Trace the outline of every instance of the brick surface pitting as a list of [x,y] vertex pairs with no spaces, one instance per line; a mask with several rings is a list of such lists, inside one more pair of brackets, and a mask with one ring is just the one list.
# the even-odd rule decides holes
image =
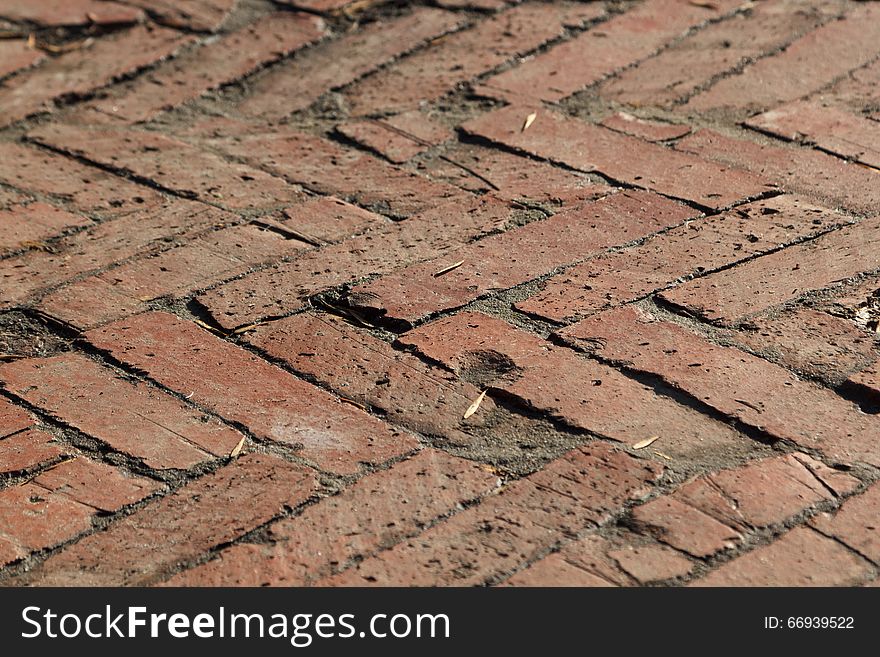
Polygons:
[[213,586],[877,586],[880,551],[877,537],[880,383],[880,5],[856,0],[647,0],[588,2],[569,0],[180,0],[6,0],[0,8],[0,585]]

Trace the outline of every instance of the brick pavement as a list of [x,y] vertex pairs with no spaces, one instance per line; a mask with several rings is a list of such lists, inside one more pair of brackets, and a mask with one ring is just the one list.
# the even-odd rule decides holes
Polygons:
[[0,316],[0,585],[146,585],[859,586],[880,582],[880,179],[880,7],[856,0],[724,0],[348,2],[344,0],[140,2],[28,0],[0,6]]

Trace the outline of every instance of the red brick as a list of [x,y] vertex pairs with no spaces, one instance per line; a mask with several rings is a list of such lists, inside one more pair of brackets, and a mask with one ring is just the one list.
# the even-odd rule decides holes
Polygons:
[[877,363],[855,374],[848,379],[848,384],[854,387],[864,394],[866,393],[873,398],[880,399],[880,367]]
[[822,380],[836,386],[854,371],[880,357],[880,353],[874,348],[872,336],[851,321],[809,308],[800,307],[771,317],[759,317],[749,321],[745,329],[731,334],[730,338],[735,344],[744,346],[770,360],[811,378]]
[[635,300],[688,279],[777,248],[782,245],[849,221],[845,216],[819,208],[794,197],[780,196],[743,205],[725,213],[690,222],[654,236],[642,244],[596,257],[552,277],[542,284],[541,291],[516,305],[519,310],[559,322],[589,314]]
[[627,577],[607,554],[612,546],[606,539],[595,535],[588,535],[581,539],[568,543],[559,550],[533,563],[504,582],[503,586],[517,586],[528,587],[543,586],[566,587],[603,587],[622,586],[630,583]]
[[844,586],[855,584],[871,572],[870,565],[836,542],[804,527],[797,527],[771,544],[758,548],[724,564],[693,584],[697,586],[728,587],[733,586],[769,587]]
[[215,321],[225,328],[234,328],[268,317],[284,316],[302,308],[309,296],[372,274],[381,274],[447,252],[462,242],[494,230],[504,225],[510,217],[510,207],[493,199],[477,199],[465,203],[448,203],[405,220],[305,255],[291,262],[258,272],[216,288],[197,297],[198,303],[207,309]]
[[69,213],[44,203],[37,202],[32,204],[15,206],[8,210],[0,210],[0,253],[21,248],[55,237],[68,229],[90,225],[90,221],[84,217]]
[[68,203],[78,210],[104,218],[119,216],[141,209],[158,206],[163,200],[159,193],[147,187],[135,184],[116,175],[78,162],[64,156],[12,142],[2,142],[0,146],[0,181],[22,189],[53,197]]
[[[569,21],[569,8],[564,5],[538,5],[526,4],[495,15],[467,29],[433,42],[428,47],[357,83],[344,93],[353,116],[369,115],[392,111],[415,109],[440,97],[460,84],[493,69],[518,54],[523,54],[538,47],[543,43],[563,35],[565,26]],[[604,14],[605,8],[599,4],[589,5],[592,15],[585,15],[582,7],[578,13],[580,20],[594,19]]]
[[723,79],[706,91],[693,97],[684,107],[688,110],[700,111],[723,107],[742,109],[766,109],[804,96],[823,87],[838,77],[872,60],[877,55],[876,44],[880,36],[880,9],[868,4],[854,8],[841,20],[832,21],[800,38],[776,55],[758,60],[739,74]]
[[26,40],[23,39],[19,40],[4,40],[0,41],[0,78],[4,77],[22,69],[25,69],[42,61],[46,58],[45,53],[28,46]]
[[284,226],[294,230],[314,242],[333,242],[342,240],[370,228],[379,228],[386,222],[383,217],[336,198],[330,197],[319,197],[285,209],[283,213],[284,217],[280,223]]
[[151,300],[162,297],[181,296],[246,271],[251,267],[308,248],[307,244],[252,225],[244,225],[213,232],[180,247],[134,261],[76,282],[48,295],[39,304],[40,310],[80,329],[90,328],[134,313]]
[[793,454],[754,461],[735,469],[722,470],[699,478],[683,486],[674,493],[673,497],[733,528],[742,531],[755,527],[762,527],[780,524],[816,504],[850,493],[860,485],[860,481],[844,472],[835,470],[804,454]]
[[834,513],[823,513],[811,519],[811,525],[823,533],[844,543],[876,564],[880,564],[880,527],[877,520],[880,515],[880,484],[875,483],[859,495],[850,498]]
[[147,179],[183,195],[195,197],[206,202],[237,209],[267,207],[275,207],[304,200],[305,196],[300,189],[262,171],[231,161],[178,140],[153,132],[103,126],[74,126],[55,123],[46,125],[31,132],[29,136],[36,141],[107,166],[113,167]]
[[321,38],[324,34],[324,22],[319,18],[306,14],[287,12],[278,12],[263,17],[252,24],[185,53],[142,75],[119,95],[114,94],[89,105],[101,111],[128,122],[148,121],[163,111],[199,97],[204,93],[244,76],[254,70]]
[[175,399],[143,384],[130,383],[119,378],[113,371],[98,365],[86,357],[70,353],[50,358],[22,360],[0,366],[0,375],[7,389],[64,422],[121,451],[141,459],[151,468],[188,468],[216,456],[226,456],[242,439],[239,433],[216,422],[203,421],[199,414]]
[[160,484],[145,478],[126,474],[114,467],[84,458],[76,458],[60,464],[42,473],[32,481],[49,490],[106,513],[114,512],[127,505],[134,504],[160,489]]
[[845,158],[858,161],[874,167],[880,166],[880,123],[833,107],[825,107],[814,101],[797,101],[766,112],[751,118],[745,123],[750,127],[773,134],[788,140],[809,144],[814,144],[820,148]]
[[741,537],[738,531],[716,520],[709,515],[684,502],[679,501],[676,497],[664,496],[632,510],[635,521],[648,527],[657,534],[657,538],[676,548],[687,552],[696,557],[705,557],[726,549],[732,548]]
[[644,311],[631,306],[606,312],[573,325],[559,332],[561,337],[586,346],[603,358],[622,363],[629,368],[659,376],[668,384],[686,392],[702,403],[776,438],[823,451],[829,458],[846,463],[865,461],[874,465],[880,464],[880,451],[872,437],[876,432],[873,419],[827,389],[799,379],[780,367],[734,348],[719,346],[675,324],[659,321]]
[[496,10],[504,8],[507,4],[504,0],[437,0],[437,4],[443,7],[452,8],[464,8],[490,10]]
[[139,22],[144,19],[144,12],[117,2],[89,0],[6,0],[0,12],[4,18],[16,21],[23,21],[41,26],[86,26],[94,24],[101,25],[115,25]]
[[239,544],[219,553],[219,558],[194,569],[182,572],[167,582],[174,586],[302,586],[410,537],[441,516],[460,510],[462,504],[491,492],[497,488],[499,479],[476,464],[429,449],[385,471],[367,476],[339,494],[306,509],[301,515],[272,524],[270,531],[271,545]]
[[614,450],[603,444],[592,444],[572,451],[551,463],[539,472],[509,485],[501,492],[379,555],[365,560],[340,575],[321,580],[320,584],[341,585],[420,586],[455,585],[459,586],[479,584],[530,561],[567,535],[606,522],[626,503],[643,497],[660,474],[661,468]]
[[314,315],[305,313],[257,327],[245,337],[247,341],[272,357],[285,362],[297,372],[328,386],[347,398],[382,410],[386,418],[423,434],[459,445],[469,445],[475,440],[463,430],[467,427],[487,425],[486,417],[491,417],[494,404],[487,398],[481,405],[481,412],[463,420],[463,414],[481,392],[475,385],[459,381],[440,368],[426,364],[419,359],[328,315]]
[[607,554],[618,563],[620,567],[641,584],[647,584],[688,575],[693,567],[693,563],[677,552],[663,546],[655,545],[631,547],[611,551]]
[[785,190],[804,194],[823,201],[833,207],[838,205],[860,213],[871,214],[880,211],[880,191],[876,184],[876,173],[855,164],[847,163],[833,156],[813,150],[759,144],[749,141],[731,138],[709,130],[699,130],[676,143],[676,148],[684,152],[689,152],[730,166],[748,170],[765,177]]
[[154,208],[148,208],[113,221],[103,223],[54,243],[52,253],[29,252],[17,257],[0,261],[0,280],[3,284],[0,305],[20,301],[40,289],[57,285],[76,276],[107,266],[117,261],[137,255],[166,248],[173,239],[234,220],[233,216],[201,204],[183,201],[173,201]]
[[89,47],[66,53],[16,77],[14,83],[0,89],[0,103],[5,109],[0,126],[8,125],[51,106],[51,101],[65,96],[87,94],[123,75],[134,72],[163,58],[172,53],[189,39],[174,31],[151,26],[136,26],[130,30],[98,39]]
[[716,209],[729,206],[738,201],[762,195],[773,188],[757,176],[734,170],[655,144],[650,143],[572,118],[544,110],[538,110],[534,123],[526,130],[522,130],[523,120],[530,112],[527,108],[512,105],[475,118],[461,126],[466,132],[587,172],[597,172],[616,180]]
[[664,141],[678,138],[688,134],[691,130],[689,126],[644,120],[624,112],[618,112],[601,121],[601,125],[607,128],[653,142]]
[[569,41],[556,46],[516,67],[488,79],[479,90],[499,98],[523,97],[555,102],[649,55],[690,28],[719,17],[737,6],[737,0],[722,0],[709,6],[698,6],[684,0],[650,0],[593,28]]
[[32,426],[35,422],[28,413],[23,409],[13,405],[5,399],[0,398],[0,438],[19,432]]
[[830,87],[818,93],[815,97],[824,103],[848,108],[859,114],[866,112],[876,121],[880,116],[877,105],[880,101],[880,60],[876,60],[870,64],[850,72]]
[[154,380],[231,421],[242,424],[260,437],[299,447],[299,453],[326,470],[347,474],[357,472],[361,462],[380,463],[411,451],[419,445],[415,438],[396,430],[362,411],[258,358],[248,352],[172,315],[157,312],[139,315],[88,333],[86,338],[98,348],[109,352],[116,358],[147,373]]
[[337,126],[337,130],[346,137],[376,151],[394,163],[403,163],[433,146],[452,138],[455,134],[443,125],[430,120],[427,116],[417,111],[410,111],[380,120],[368,119],[349,122]]
[[177,0],[126,0],[126,3],[144,8],[157,20],[161,23],[175,27],[187,28],[195,30],[214,31],[220,26],[235,4],[237,0],[198,0],[191,2],[182,3]]
[[25,556],[29,552],[44,549],[65,541],[90,528],[93,510],[62,495],[54,493],[34,483],[26,483],[22,485],[0,490],[0,535],[14,546],[11,555],[9,548],[0,548],[0,564]]
[[484,193],[490,190],[495,197],[531,204],[537,203],[546,204],[563,209],[579,205],[611,193],[613,188],[594,182],[585,174],[553,166],[547,163],[500,150],[467,143],[458,143],[445,150],[442,156],[428,156],[425,161],[417,163],[418,170],[433,179],[453,184],[476,193]]
[[322,13],[337,13],[337,11],[353,3],[355,0],[278,0],[283,4],[290,5],[296,7]]
[[662,51],[657,55],[643,61],[600,86],[599,93],[603,98],[635,106],[656,105],[668,108],[697,92],[716,78],[768,53],[778,49],[840,12],[839,3],[812,3],[808,6],[798,0],[772,0],[754,5],[746,12],[737,13],[721,21],[708,25]]
[[281,129],[264,133],[255,133],[243,124],[234,125],[224,124],[220,130],[233,129],[246,130],[245,134],[206,139],[206,144],[234,158],[240,158],[252,165],[322,194],[331,194],[388,215],[401,218],[433,208],[445,201],[462,200],[470,196],[455,187],[434,182],[354,149],[346,149],[323,138],[293,130]]
[[880,217],[838,230],[808,241],[687,283],[673,290],[662,293],[663,299],[686,308],[711,322],[726,325],[733,325],[748,316],[797,298],[809,291],[825,288],[836,282],[880,267]]
[[668,455],[694,457],[714,445],[722,449],[748,444],[746,439],[725,425],[655,394],[651,389],[605,366],[511,326],[500,320],[476,313],[465,312],[423,326],[400,336],[399,342],[452,369],[461,378],[479,383],[480,387],[500,389],[526,406],[543,412],[572,426],[609,438],[631,444],[657,434],[663,438],[663,451]]
[[46,465],[60,458],[68,451],[56,442],[52,435],[37,429],[32,429],[14,434],[0,440],[0,473],[5,474],[23,471]]
[[[595,254],[609,247],[631,241],[698,216],[693,209],[646,192],[628,191],[616,194],[540,221],[468,244],[437,259],[418,264],[353,289],[349,298],[353,305],[380,313],[386,317],[413,323],[436,312],[461,306],[489,292],[508,289],[536,278],[559,267]],[[438,277],[437,272],[458,261],[464,261],[459,267]]]
[[348,84],[375,70],[384,64],[461,25],[464,21],[461,16],[433,8],[417,7],[410,14],[391,20],[383,20],[371,23],[356,31],[344,34],[334,40],[321,43],[287,63],[281,65],[254,81],[251,93],[237,107],[242,114],[276,120],[307,107],[325,93]]
[[192,482],[165,497],[114,523],[106,530],[90,535],[50,558],[18,580],[22,583],[41,586],[94,586],[145,585],[164,577],[165,573],[180,563],[194,559],[216,546],[227,543],[266,523],[283,512],[285,508],[299,506],[315,493],[316,484],[314,472],[269,455],[249,454],[216,471]]

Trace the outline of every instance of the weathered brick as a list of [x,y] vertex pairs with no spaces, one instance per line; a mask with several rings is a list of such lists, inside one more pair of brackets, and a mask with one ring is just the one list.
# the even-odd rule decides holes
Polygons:
[[158,312],[143,314],[90,332],[85,336],[95,347],[108,351],[116,358],[147,373],[153,379],[227,419],[244,425],[259,437],[297,446],[301,455],[327,470],[342,473],[355,473],[362,462],[379,463],[413,450],[419,445],[415,438],[389,426],[362,411],[262,360],[246,351],[172,315]]
[[34,421],[30,414],[22,408],[15,406],[5,399],[0,398],[0,438],[16,433],[33,426]]
[[[561,36],[568,21],[568,6],[561,4],[526,4],[500,13],[469,28],[436,41],[426,48],[355,84],[345,92],[345,97],[353,115],[359,116],[415,109],[440,97],[460,84],[495,68],[514,56],[533,50],[543,43]],[[593,14],[587,16],[581,7],[577,14],[581,20],[594,19],[606,12],[603,5],[595,3],[588,6]]]
[[328,386],[347,398],[382,410],[387,418],[423,434],[459,445],[470,445],[475,439],[463,431],[464,427],[485,425],[484,418],[491,415],[494,404],[488,399],[484,399],[479,412],[464,421],[463,414],[481,392],[476,386],[458,380],[442,369],[425,363],[419,359],[328,315],[301,314],[260,326],[246,336],[247,341],[272,357],[288,364],[297,372]]
[[483,93],[501,98],[528,98],[554,102],[568,96],[616,71],[650,55],[662,46],[690,28],[723,15],[740,4],[735,0],[725,0],[701,7],[684,0],[650,0],[593,28],[569,41],[556,46],[518,66],[490,78],[479,88]]
[[849,221],[847,217],[818,207],[797,198],[784,195],[739,206],[735,210],[687,223],[655,236],[642,244],[596,257],[552,277],[542,284],[541,291],[515,305],[520,310],[559,322],[589,314],[635,300],[688,279],[777,248],[782,245]]
[[880,76],[880,60],[876,60],[870,64],[851,71],[830,87],[816,94],[816,99],[834,106],[846,107],[858,114],[866,113],[872,118],[876,120],[880,117]]
[[400,336],[399,342],[452,369],[460,378],[477,383],[480,387],[501,389],[528,407],[539,410],[568,424],[608,438],[632,444],[653,435],[663,436],[663,450],[667,455],[693,457],[713,445],[726,449],[743,445],[746,439],[726,426],[654,393],[651,389],[610,368],[515,328],[500,320],[477,313],[465,312],[423,326]]
[[609,552],[608,556],[614,559],[622,569],[634,578],[641,584],[646,584],[688,575],[693,567],[692,562],[675,551],[665,547],[656,545],[624,548]]
[[0,210],[0,253],[38,244],[44,240],[55,237],[68,229],[85,226],[91,223],[87,218],[70,213],[44,203],[37,202],[27,205],[14,206],[8,210]]
[[658,320],[645,311],[632,307],[624,307],[589,318],[560,331],[560,337],[585,346],[603,358],[622,363],[631,368],[661,377],[666,383],[686,392],[702,403],[778,439],[787,440],[804,447],[819,449],[832,459],[844,462],[865,461],[875,465],[880,464],[880,451],[872,436],[876,434],[875,420],[829,390],[799,379],[780,367],[734,348],[719,346],[675,324]]
[[848,379],[847,383],[863,394],[866,394],[875,399],[880,399],[880,366],[878,361],[873,365],[855,374]]
[[746,68],[742,73],[723,79],[706,91],[695,96],[685,105],[685,109],[699,111],[724,107],[754,110],[766,109],[804,96],[823,87],[838,77],[872,60],[877,54],[876,44],[880,36],[880,9],[867,3],[853,9],[840,20],[834,20],[798,39],[778,54],[759,60]]
[[386,221],[383,217],[336,198],[330,197],[319,197],[283,210],[283,219],[279,222],[284,226],[294,230],[313,242],[319,243],[340,241],[370,228],[380,228]]
[[724,564],[701,579],[694,582],[693,586],[728,587],[732,586],[773,587],[785,586],[794,587],[817,586],[847,586],[858,582],[870,573],[871,568],[868,562],[858,557],[835,541],[827,538],[808,528],[797,527],[772,543],[758,548]]
[[202,231],[208,227],[231,222],[236,217],[202,204],[184,201],[173,201],[130,214],[114,221],[106,222],[55,242],[51,253],[33,252],[0,261],[0,305],[21,301],[40,289],[57,285],[75,276],[107,266],[117,261],[143,253],[160,250],[175,238]]
[[111,173],[80,163],[67,157],[32,147],[12,142],[1,142],[0,147],[0,181],[25,190],[53,197],[68,203],[78,210],[105,218],[120,216],[141,209],[158,206],[163,200],[159,193],[147,187],[138,185]]
[[677,142],[675,148],[731,166],[751,171],[771,181],[787,191],[797,192],[825,202],[832,207],[838,205],[860,213],[871,214],[880,212],[880,190],[876,184],[876,173],[859,165],[845,162],[835,157],[815,150],[760,144],[750,141],[728,137],[710,130],[699,130]]
[[97,40],[89,47],[66,53],[40,66],[24,72],[15,78],[15,83],[0,88],[0,106],[4,107],[3,116],[0,120],[0,126],[5,126],[50,107],[51,101],[66,96],[87,94],[123,75],[131,73],[171,54],[189,39],[174,31],[149,25],[135,27],[128,31],[110,35]]
[[461,16],[433,8],[417,7],[410,14],[391,20],[383,20],[366,25],[361,29],[320,44],[292,60],[277,67],[255,81],[250,94],[237,106],[241,114],[276,120],[308,107],[324,93],[351,83],[384,64],[461,25],[464,21]]
[[304,9],[322,13],[337,13],[337,11],[353,3],[355,0],[279,0],[281,3]]
[[434,122],[417,110],[414,110],[382,119],[367,119],[352,121],[337,126],[337,130],[346,137],[376,151],[394,163],[403,163],[430,148],[454,137],[451,130],[441,124]]
[[4,40],[0,41],[0,78],[4,77],[22,69],[25,69],[38,63],[45,59],[46,55],[42,52],[28,46],[26,40],[22,39],[20,40]]
[[878,523],[880,515],[880,484],[875,483],[859,495],[850,498],[834,513],[823,513],[811,519],[811,525],[823,533],[844,543],[876,564],[880,564],[880,533]]
[[254,132],[244,124],[232,125],[224,123],[222,128],[245,130],[244,134],[205,139],[206,144],[235,158],[240,158],[252,165],[320,193],[334,195],[391,216],[402,218],[433,208],[445,201],[463,200],[470,195],[454,187],[429,180],[357,150],[344,148],[325,139],[294,130],[280,129],[270,132]]
[[216,288],[197,297],[198,303],[207,309],[215,321],[225,328],[234,328],[271,316],[283,316],[301,309],[309,296],[372,274],[382,274],[418,261],[431,258],[452,249],[460,243],[501,227],[510,219],[511,208],[506,204],[486,198],[462,203],[448,203],[405,220],[305,255],[291,262],[258,272]]
[[142,384],[134,384],[118,378],[112,370],[102,367],[85,357],[73,353],[44,359],[25,359],[0,366],[0,377],[7,389],[64,422],[121,451],[143,460],[148,466],[158,468],[188,468],[216,456],[228,455],[242,438],[239,433],[214,421],[204,421],[199,414],[174,398]]
[[720,551],[734,547],[741,537],[739,532],[698,509],[672,496],[665,496],[633,509],[633,519],[658,535],[658,539],[676,548],[687,552],[696,557],[706,557]]
[[[314,472],[269,455],[248,454],[214,472],[198,479],[169,495],[112,524],[108,529],[88,536],[52,557],[16,581],[24,584],[42,586],[146,585],[160,579],[175,565],[195,558],[214,547],[231,541],[278,516],[285,508],[299,506],[315,492],[316,484]],[[159,544],[162,549],[151,549]]]
[[81,457],[66,461],[42,473],[32,481],[37,484],[54,493],[63,495],[75,501],[106,513],[114,512],[127,505],[133,504],[156,492],[161,487],[158,483],[145,478],[126,474],[117,468]]
[[5,474],[24,471],[33,468],[44,466],[60,458],[67,453],[66,449],[55,441],[52,435],[37,429],[29,429],[0,439],[0,473]]
[[625,112],[618,112],[601,121],[601,125],[607,128],[653,142],[675,139],[688,134],[691,130],[689,126],[683,125],[657,122],[638,118]]
[[834,107],[826,107],[815,101],[797,101],[782,106],[751,118],[745,123],[750,127],[773,134],[788,140],[815,145],[822,149],[848,159],[855,160],[874,167],[880,166],[880,123]]
[[880,351],[874,347],[872,336],[850,320],[835,316],[809,308],[800,307],[769,317],[760,317],[750,320],[743,330],[734,332],[729,336],[733,342],[797,372],[833,385],[839,384],[853,372],[880,357]]
[[531,112],[527,108],[512,105],[480,116],[465,123],[462,127],[466,132],[587,172],[599,172],[615,180],[697,203],[715,209],[729,206],[738,201],[761,195],[774,188],[757,176],[726,168],[700,158],[691,157],[657,144],[650,143],[550,111],[538,110],[534,123],[526,130],[522,130],[523,120]]
[[320,39],[324,34],[324,23],[319,17],[290,11],[270,14],[243,28],[185,53],[144,74],[119,94],[113,93],[89,105],[100,111],[129,122],[150,120],[163,111],[199,97],[206,92],[233,81],[268,63]]
[[304,200],[305,196],[300,189],[264,172],[236,162],[229,161],[215,154],[158,133],[104,126],[77,126],[54,123],[34,130],[28,135],[34,140],[77,156],[145,178],[183,195],[195,197],[207,202],[231,208],[246,208],[275,207]]
[[533,563],[504,582],[503,586],[524,586],[528,587],[541,586],[568,587],[607,587],[628,585],[630,581],[613,560],[609,558],[608,553],[612,546],[606,539],[592,534],[566,544],[559,550]]
[[39,304],[40,310],[80,329],[86,329],[132,314],[152,300],[160,297],[181,296],[246,271],[257,264],[292,254],[309,247],[307,243],[294,239],[287,239],[276,232],[268,231],[253,225],[243,225],[214,232],[179,247],[140,259],[78,281],[46,296]]
[[547,163],[501,150],[468,143],[458,143],[445,150],[442,156],[428,156],[416,165],[419,171],[431,178],[450,183],[476,193],[490,192],[496,197],[530,204],[539,203],[562,209],[579,205],[611,193],[614,188],[594,182],[585,174],[553,166]]
[[687,283],[675,289],[661,293],[664,299],[679,306],[685,307],[707,320],[724,325],[733,325],[749,315],[763,311],[798,297],[809,291],[824,288],[836,282],[880,267],[880,217],[838,230],[808,241]]
[[[626,191],[512,230],[465,245],[436,259],[415,265],[353,289],[348,298],[353,305],[379,313],[388,318],[414,323],[432,313],[461,306],[489,292],[507,289],[526,282],[562,266],[595,254],[609,247],[628,242],[696,217],[699,213],[690,208],[646,192]],[[464,261],[459,267],[438,277],[437,272],[458,261]]]
[[144,8],[157,20],[163,24],[196,30],[213,31],[218,28],[235,5],[236,0],[198,0],[182,3],[178,0],[125,0],[129,4]]
[[26,483],[0,491],[0,535],[10,543],[12,547],[0,548],[0,565],[24,556],[30,552],[50,547],[65,541],[90,528],[93,509],[33,483]]
[[93,24],[100,25],[118,25],[138,22],[144,19],[144,13],[138,9],[115,2],[90,0],[7,0],[0,10],[0,17],[16,21],[23,21],[41,26],[85,26]]
[[175,586],[302,586],[347,566],[353,561],[390,547],[417,533],[427,524],[451,512],[460,510],[462,504],[492,492],[499,484],[498,478],[475,464],[429,448],[388,470],[367,476],[338,495],[322,500],[296,517],[279,521],[270,527],[271,545],[238,544],[219,553],[218,558],[170,579],[167,584]]
[[746,12],[739,12],[723,20],[706,26],[650,58],[626,70],[600,86],[599,93],[604,98],[636,106],[655,105],[667,107],[686,99],[716,78],[767,53],[775,51],[840,12],[841,4],[835,2],[806,4],[797,0],[772,0],[756,4]]
[[509,485],[498,494],[434,526],[418,536],[364,561],[339,575],[320,580],[321,585],[469,585],[479,584],[529,561],[567,535],[605,522],[628,501],[640,499],[649,491],[651,483],[661,474],[661,467],[631,457],[602,444],[592,444],[577,449],[554,461],[537,473]]
[[678,489],[672,497],[739,531],[779,524],[817,504],[850,493],[860,485],[859,480],[844,472],[835,470],[804,454],[796,453],[788,455],[753,461],[739,468],[723,470],[700,477]]

